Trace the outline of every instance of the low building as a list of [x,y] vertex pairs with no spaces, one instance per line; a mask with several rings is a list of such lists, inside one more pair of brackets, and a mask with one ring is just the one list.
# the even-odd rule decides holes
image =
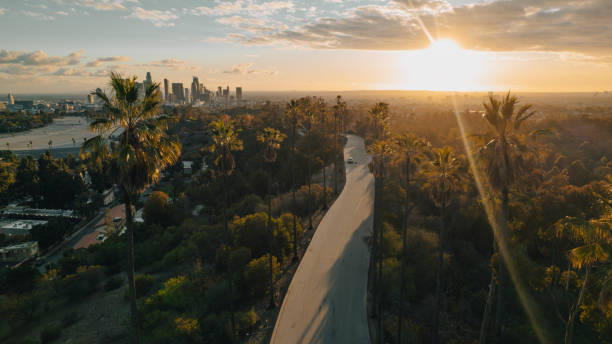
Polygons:
[[113,188],[111,188],[103,192],[102,197],[103,195],[103,202],[104,206],[107,206],[114,202],[115,198],[114,196],[114,192]]
[[5,263],[10,262],[20,262],[27,259],[37,257],[39,253],[39,247],[37,242],[32,241],[30,242],[25,242],[13,245],[0,248],[0,261]]
[[18,220],[3,224],[0,228],[1,232],[7,236],[18,235],[29,235],[33,227],[41,225],[46,225],[49,221],[39,220]]
[[8,217],[29,218],[57,218],[78,219],[78,217],[73,210],[55,209],[42,209],[19,206],[15,206],[9,205],[2,210],[1,214]]
[[183,173],[186,175],[191,175],[193,172],[193,161],[184,161],[182,162],[183,166]]

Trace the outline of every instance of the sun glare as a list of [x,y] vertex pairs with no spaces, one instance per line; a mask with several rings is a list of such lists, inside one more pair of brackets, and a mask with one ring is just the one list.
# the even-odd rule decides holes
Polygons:
[[435,40],[428,48],[422,50],[401,52],[398,56],[398,68],[400,72],[396,81],[396,88],[400,89],[446,91],[472,91],[481,90],[485,87],[481,83],[481,78],[484,73],[485,64],[481,53],[461,48],[455,41],[448,39]]

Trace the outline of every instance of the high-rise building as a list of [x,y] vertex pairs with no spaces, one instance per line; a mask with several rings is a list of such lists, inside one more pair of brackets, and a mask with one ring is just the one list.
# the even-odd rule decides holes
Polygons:
[[242,87],[236,87],[236,98],[239,103],[242,99]]
[[221,97],[223,95],[223,91],[221,86],[219,86],[217,90],[217,94],[216,95],[217,97]]
[[92,94],[88,94],[88,103],[90,104],[94,104],[95,100],[94,95]]
[[179,103],[183,101],[185,101],[183,84],[181,83],[172,83],[172,92],[174,96],[173,99],[173,103]]
[[223,97],[224,98],[226,103],[229,101],[229,86],[227,86],[226,89],[224,89],[222,93]]
[[185,88],[184,91],[185,98],[185,102],[188,103],[190,102],[190,93],[189,88]]
[[191,86],[191,93],[192,101],[194,102],[199,100],[200,98],[200,88],[199,80],[197,76],[194,76],[193,79]]
[[169,81],[168,79],[164,79],[164,98],[166,102],[170,102],[169,99]]
[[135,86],[136,86],[138,93],[138,98],[140,99],[144,99],[146,87],[146,85],[147,84],[143,83],[136,82]]
[[152,84],[151,72],[147,72],[145,81],[143,83],[144,89],[146,90],[148,86]]
[[8,96],[8,105],[14,105],[15,103],[14,97],[12,93],[9,93]]

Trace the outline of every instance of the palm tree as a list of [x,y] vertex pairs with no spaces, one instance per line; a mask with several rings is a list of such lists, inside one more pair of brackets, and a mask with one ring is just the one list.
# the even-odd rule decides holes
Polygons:
[[[325,100],[322,98],[316,98],[313,105],[316,113],[318,117],[318,121],[321,125],[320,124],[321,133],[324,138],[327,134],[327,106]],[[323,175],[323,192],[322,196],[323,200],[323,209],[327,209],[327,191],[326,193],[327,185],[327,180],[326,169],[328,162],[329,154],[326,148],[322,153],[322,162],[323,167],[322,171]]]
[[[116,182],[121,188],[125,202],[125,209],[128,238],[128,275],[131,310],[131,321],[135,331],[134,335],[135,341],[139,342],[139,327],[134,274],[135,270],[134,261],[134,229],[132,203],[135,198],[151,184],[160,179],[162,170],[178,161],[181,151],[180,143],[174,138],[168,136],[166,131],[172,118],[159,114],[160,95],[158,83],[149,84],[145,91],[144,98],[140,99],[135,77],[125,79],[118,73],[112,72],[110,76],[110,85],[113,92],[110,96],[100,90],[91,93],[100,100],[103,106],[103,115],[97,118],[91,123],[90,128],[99,134],[84,143],[83,149],[85,153],[88,149],[92,153],[95,148],[103,149],[102,138],[118,127],[123,129],[118,144],[112,153],[112,159],[117,169]],[[94,154],[104,154],[98,152]]]
[[51,140],[48,141],[49,150],[51,150],[52,149],[53,141]]
[[301,124],[302,114],[299,102],[295,100],[291,100],[286,106],[285,120],[285,124],[288,128],[290,133],[291,169],[291,178],[292,200],[293,235],[294,245],[294,255],[293,260],[297,262],[298,256],[298,249],[297,226],[297,218],[295,214],[297,206],[296,197],[295,172],[295,163],[296,165],[295,157],[296,149],[297,129]]
[[404,189],[406,193],[404,201],[404,218],[401,225],[402,237],[402,247],[400,271],[400,286],[397,341],[401,343],[402,332],[403,312],[405,277],[406,233],[407,221],[410,213],[409,188],[412,181],[412,177],[422,157],[423,149],[429,145],[422,139],[413,134],[404,134],[399,136],[395,139],[397,156],[397,162],[400,166],[401,175]]
[[[573,340],[573,335],[575,320],[578,315],[585,297],[590,276],[591,269],[593,265],[608,260],[609,256],[608,249],[610,244],[612,244],[612,215],[605,215],[599,218],[588,220],[572,217],[567,217],[557,222],[556,227],[558,236],[566,236],[583,244],[569,251],[569,260],[572,268],[579,269],[585,268],[584,279],[576,302],[570,308],[568,318],[565,324],[565,334],[564,338],[565,344],[571,344]],[[569,282],[570,275],[568,272],[567,277]]]
[[33,144],[32,140],[29,140],[29,145],[30,151],[32,148]]
[[[225,252],[227,259],[229,256],[229,247],[231,244],[231,234],[228,227],[227,211],[228,205],[228,192],[229,186],[226,179],[232,174],[236,166],[232,151],[239,151],[243,149],[243,144],[238,135],[240,130],[235,129],[233,122],[225,117],[209,123],[209,128],[211,136],[213,142],[208,148],[216,157],[214,161],[222,178],[222,182],[224,198],[223,207],[223,219],[224,231],[226,239]],[[232,337],[235,336],[235,321],[233,305],[233,274],[231,270],[231,264],[228,264],[228,269],[230,293],[230,306],[232,333]]]
[[307,167],[308,196],[307,206],[308,210],[309,222],[309,229],[312,230],[313,229],[312,218],[312,196],[311,192],[312,176],[312,144],[311,139],[313,128],[317,121],[317,117],[310,107],[310,103],[305,103],[301,105],[303,115],[301,125],[306,133]]
[[[489,103],[484,103],[485,112],[484,117],[492,132],[487,135],[485,143],[480,150],[480,155],[484,161],[489,184],[494,192],[501,196],[501,214],[498,220],[500,233],[496,233],[497,242],[505,240],[507,233],[507,225],[509,218],[509,190],[516,180],[521,170],[522,154],[528,149],[521,141],[519,134],[522,124],[536,113],[531,111],[531,105],[523,105],[515,112],[519,100],[509,92],[501,101],[492,96],[489,97]],[[498,281],[496,316],[494,334],[497,342],[501,333],[501,319],[503,312],[503,304],[504,264],[500,256],[498,260],[497,282]],[[482,344],[486,339],[486,335],[488,320],[488,315],[485,311],[481,328],[480,340]],[[491,309],[492,300],[488,299],[484,310]]]
[[452,200],[452,194],[458,186],[458,172],[461,162],[450,147],[445,147],[435,150],[434,158],[426,172],[428,179],[427,186],[430,192],[430,196],[436,207],[440,209],[440,223],[438,260],[436,278],[436,283],[435,304],[433,322],[433,344],[439,343],[439,313],[442,285],[441,281],[443,266],[443,256],[445,244],[446,230],[445,219],[446,215],[446,211]]
[[276,129],[270,128],[265,128],[262,132],[258,133],[257,138],[258,141],[264,143],[264,159],[268,164],[268,218],[267,220],[268,232],[270,236],[269,243],[270,246],[269,251],[269,283],[270,301],[269,308],[271,309],[276,307],[274,297],[273,264],[272,257],[274,234],[272,230],[271,201],[272,197],[271,182],[272,169],[273,165],[276,161],[280,145],[286,136]]
[[370,270],[375,269],[373,288],[374,296],[375,313],[378,317],[378,328],[379,342],[383,344],[382,317],[382,262],[383,258],[382,245],[383,236],[382,213],[383,194],[386,175],[392,150],[390,145],[384,141],[378,141],[368,147],[368,153],[372,154],[372,159],[368,166],[375,179],[375,192],[374,209],[372,245],[372,256]]
[[387,129],[389,114],[389,104],[383,102],[379,102],[374,105],[368,112],[372,118],[373,122],[375,137],[377,139],[384,139],[388,128]]
[[7,150],[11,151],[10,150],[10,143],[8,142],[6,142]]
[[338,142],[339,136],[338,132],[340,131],[342,126],[337,123],[341,120],[346,107],[346,102],[342,101],[342,96],[338,95],[336,98],[336,105],[334,105],[333,118],[334,116],[334,192],[337,196],[338,192],[338,175],[339,171],[338,162],[340,159],[340,153],[338,150]]

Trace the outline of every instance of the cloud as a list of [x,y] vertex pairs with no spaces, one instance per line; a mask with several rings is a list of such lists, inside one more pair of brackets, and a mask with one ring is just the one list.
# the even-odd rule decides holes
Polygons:
[[222,73],[226,74],[243,75],[256,74],[277,75],[279,72],[276,70],[263,70],[253,69],[254,63],[248,63],[244,64],[233,65],[230,69],[222,71]]
[[[408,5],[409,0],[393,0],[379,5],[365,5],[348,9],[336,16],[318,18],[304,24],[267,31],[252,31],[247,27],[237,26],[243,31],[230,33],[226,38],[245,45],[285,45],[321,49],[407,50],[424,48],[430,44],[418,21],[422,21],[434,37],[455,39],[465,48],[488,51],[539,51],[574,52],[595,55],[612,55],[612,0],[542,0],[535,2],[531,0],[517,0],[489,1],[460,6],[452,6],[448,0],[413,0],[414,7]],[[241,10],[246,6],[240,0],[231,4],[239,4]],[[215,10],[210,13],[225,14]]]
[[92,8],[96,10],[104,11],[121,10],[128,10],[123,4],[123,0],[79,0],[77,3],[82,6]]
[[201,16],[223,16],[237,14],[247,14],[251,16],[267,16],[282,10],[285,10],[290,13],[296,12],[292,1],[269,1],[261,3],[254,3],[253,0],[237,0],[233,2],[232,1],[220,2],[214,7],[209,7],[203,6],[197,7],[189,11],[192,15]]
[[75,65],[79,64],[82,57],[83,51],[74,52],[65,57],[49,56],[44,51],[40,50],[28,53],[17,51],[11,51],[0,49],[0,64],[16,64],[36,66],[49,65],[61,66],[66,65]]
[[152,61],[148,63],[133,65],[137,67],[154,68],[169,68],[177,70],[181,70],[185,69],[192,68],[188,66],[186,61],[172,58]]
[[171,27],[176,25],[171,21],[178,19],[178,15],[173,12],[169,10],[164,11],[156,10],[146,10],[140,7],[134,7],[130,15],[129,15],[124,18],[134,18],[139,19],[145,21],[149,21],[153,23],[156,27]]
[[6,10],[5,8],[0,8],[0,15],[1,15],[5,14]]
[[22,9],[21,13],[26,16],[36,19],[41,20],[46,20],[46,21],[56,19],[52,16],[48,15],[44,13],[31,11],[23,10]]
[[57,11],[56,14],[59,15],[63,16],[67,16],[70,14],[64,11]]
[[113,62],[126,62],[131,60],[128,56],[113,56],[111,57],[107,57],[97,58],[90,62],[86,64],[86,67],[99,67],[106,63]]

